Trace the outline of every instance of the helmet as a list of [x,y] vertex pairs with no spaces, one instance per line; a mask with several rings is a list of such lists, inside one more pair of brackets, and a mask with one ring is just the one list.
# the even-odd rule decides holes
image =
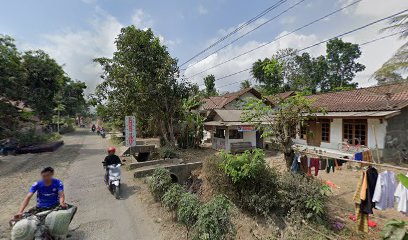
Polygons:
[[116,150],[115,147],[109,147],[108,149],[108,153],[115,153]]

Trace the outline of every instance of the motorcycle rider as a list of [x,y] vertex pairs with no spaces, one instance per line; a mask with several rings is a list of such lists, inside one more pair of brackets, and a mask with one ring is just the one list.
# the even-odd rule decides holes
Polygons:
[[67,208],[67,204],[65,202],[64,187],[62,181],[53,177],[54,175],[54,169],[51,167],[46,167],[41,171],[41,175],[42,179],[34,183],[31,187],[28,194],[27,194],[20,207],[17,214],[13,217],[16,219],[20,219],[22,216],[25,209],[29,203],[33,195],[37,192],[37,206],[29,210],[30,213],[36,213],[54,208],[60,206],[63,208]]
[[[121,164],[122,163],[119,157],[115,154],[116,150],[115,147],[109,147],[107,151],[108,152],[108,156],[106,156],[103,162],[103,166],[105,167],[111,165]],[[108,177],[109,172],[108,168],[106,168],[105,179],[106,182],[108,182]]]

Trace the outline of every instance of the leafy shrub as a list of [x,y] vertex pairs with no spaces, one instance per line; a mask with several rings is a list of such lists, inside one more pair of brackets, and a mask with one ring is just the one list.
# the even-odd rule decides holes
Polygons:
[[315,221],[322,222],[326,220],[326,204],[330,190],[329,188],[318,180],[309,177],[305,177],[301,175],[289,173],[286,173],[281,176],[279,183],[281,190],[282,197],[281,206],[285,211],[295,210],[302,214],[305,218],[311,220]]
[[381,239],[388,240],[394,239],[396,240],[400,240],[407,239],[408,235],[406,227],[408,224],[408,222],[401,220],[392,219],[392,220],[387,221],[381,233]]
[[175,148],[171,146],[164,146],[159,149],[159,154],[160,158],[177,158],[178,156],[177,152]]
[[235,234],[235,229],[233,224],[231,221],[231,212],[233,205],[226,197],[222,195],[218,195],[213,199],[205,204],[201,207],[199,212],[197,221],[194,226],[195,234],[194,239],[207,240],[215,240],[224,239],[226,236]]
[[172,180],[170,176],[170,172],[166,169],[162,168],[158,168],[154,170],[154,171],[149,182],[149,189],[151,192],[153,196],[156,201],[160,201],[161,200],[163,196],[170,187],[172,183]]
[[181,185],[177,184],[172,184],[170,188],[166,191],[162,198],[162,202],[165,207],[172,211],[175,211],[178,207],[180,201],[185,191]]
[[17,140],[21,147],[22,146],[27,146],[49,142],[57,141],[57,140],[61,139],[61,135],[57,133],[44,134],[42,133],[37,133],[35,129],[28,129],[30,130],[21,131],[15,134]]
[[187,234],[189,233],[191,228],[193,227],[197,220],[200,207],[200,203],[196,195],[195,195],[185,192],[181,197],[180,201],[179,202],[177,213],[177,217],[178,221],[185,225],[187,229]]
[[266,167],[265,156],[263,151],[259,149],[256,149],[252,151],[246,151],[242,154],[238,155],[234,155],[227,153],[223,153],[222,156],[224,160],[221,166],[224,171],[232,180],[235,183],[246,180],[252,178],[252,179],[256,177],[260,171],[263,171]]

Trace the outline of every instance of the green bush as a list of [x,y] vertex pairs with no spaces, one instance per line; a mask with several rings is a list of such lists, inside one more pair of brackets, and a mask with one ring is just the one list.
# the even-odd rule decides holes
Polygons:
[[200,207],[200,203],[196,195],[195,195],[185,192],[181,197],[180,201],[179,202],[177,213],[177,218],[179,222],[186,226],[188,234],[189,234],[191,228],[193,227],[197,220]]
[[313,177],[307,177],[297,174],[288,173],[282,175],[279,182],[282,196],[281,207],[287,211],[295,210],[304,216],[304,218],[314,221],[320,222],[324,222],[327,216],[326,203],[328,199],[328,196],[331,191],[329,187]]
[[159,154],[160,158],[177,158],[178,156],[177,152],[175,148],[171,146],[164,146],[159,149]]
[[224,171],[232,180],[235,183],[255,178],[259,172],[263,171],[266,167],[265,156],[263,151],[259,149],[257,149],[250,151],[246,151],[242,154],[238,155],[234,155],[227,153],[223,153],[222,156],[224,160],[221,166]]
[[57,133],[43,134],[44,133],[37,134],[36,130],[34,129],[29,129],[29,130],[18,132],[15,134],[16,138],[21,146],[27,146],[39,144],[56,141],[61,139],[61,135]]
[[196,224],[194,226],[194,239],[201,240],[219,240],[224,239],[228,236],[231,236],[235,234],[235,229],[233,224],[231,221],[231,212],[233,205],[226,197],[222,195],[218,195],[213,199],[203,205],[200,209],[197,220]]
[[171,211],[173,211],[177,210],[180,201],[182,197],[185,192],[185,190],[181,185],[177,184],[172,184],[170,188],[166,191],[162,198],[162,201],[163,205]]
[[160,201],[161,200],[163,196],[170,187],[172,183],[172,180],[170,176],[170,172],[166,169],[162,168],[157,168],[159,169],[155,169],[148,184],[150,190],[153,196],[156,201]]

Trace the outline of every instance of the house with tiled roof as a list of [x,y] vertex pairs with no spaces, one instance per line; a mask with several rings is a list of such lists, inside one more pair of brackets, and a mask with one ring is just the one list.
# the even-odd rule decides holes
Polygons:
[[[241,121],[242,107],[242,103],[252,98],[262,99],[262,95],[258,91],[253,88],[246,88],[239,91],[218,96],[210,97],[203,100],[203,105],[198,109],[206,114],[206,121],[204,124],[205,129],[209,139],[211,140],[213,149],[230,151],[232,147],[239,145],[239,144],[248,146],[253,148],[258,147],[263,148],[263,140],[260,134],[251,123],[246,123]],[[264,99],[266,105],[267,104],[272,105],[273,103],[267,99]]]
[[312,99],[314,107],[319,107],[325,110],[325,113],[319,113],[316,118],[310,120],[304,126],[300,126],[300,132],[294,140],[297,144],[301,144],[311,147],[336,150],[342,150],[345,146],[362,145],[375,150],[379,157],[386,160],[404,160],[408,161],[408,83],[393,84],[370,87],[340,92],[323,93],[307,96],[307,98]]

